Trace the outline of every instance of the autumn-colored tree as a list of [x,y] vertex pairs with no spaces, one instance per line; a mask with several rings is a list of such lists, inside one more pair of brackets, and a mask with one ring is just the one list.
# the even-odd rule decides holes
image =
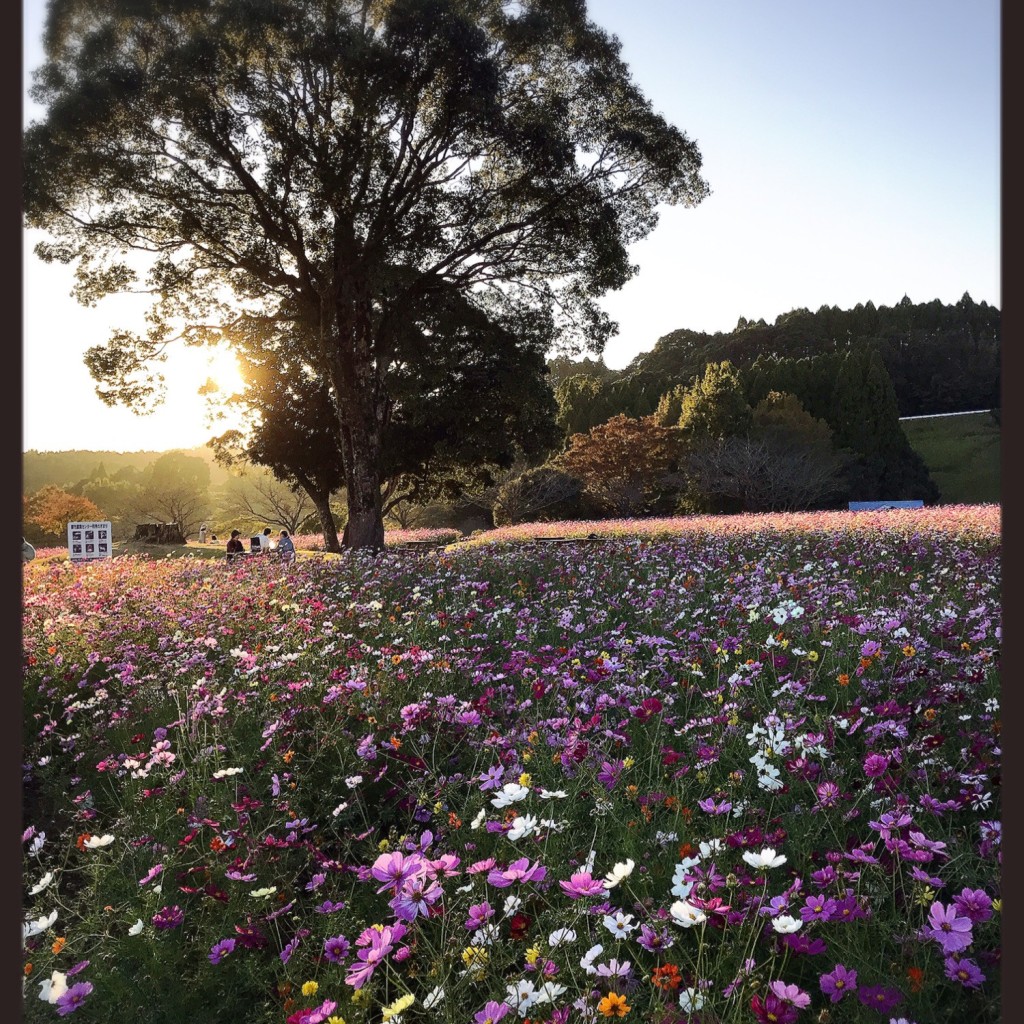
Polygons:
[[586,492],[608,515],[624,517],[657,512],[678,484],[675,472],[679,456],[678,432],[673,428],[661,426],[651,416],[636,420],[621,414],[583,434],[573,434],[568,450],[552,462],[556,467],[576,476],[583,481]]
[[75,521],[104,521],[104,515],[98,506],[88,498],[70,493],[53,485],[47,485],[24,499],[23,508],[25,537],[33,543],[52,541],[62,542],[66,540],[68,524]]

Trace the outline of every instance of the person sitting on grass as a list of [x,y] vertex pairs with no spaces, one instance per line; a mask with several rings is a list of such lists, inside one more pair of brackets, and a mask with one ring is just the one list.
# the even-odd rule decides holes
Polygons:
[[240,537],[240,531],[234,528],[231,532],[226,548],[227,560],[229,563],[235,560],[240,555],[244,555],[244,547]]
[[295,560],[296,556],[296,549],[287,529],[280,530],[280,538],[277,544],[277,550],[282,560],[286,562],[291,562]]

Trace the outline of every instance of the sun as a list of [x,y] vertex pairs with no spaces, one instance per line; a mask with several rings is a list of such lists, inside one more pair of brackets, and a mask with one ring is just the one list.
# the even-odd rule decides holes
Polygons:
[[245,385],[235,354],[226,345],[207,350],[204,357],[206,379],[203,387],[206,392],[215,393],[222,399],[243,390]]

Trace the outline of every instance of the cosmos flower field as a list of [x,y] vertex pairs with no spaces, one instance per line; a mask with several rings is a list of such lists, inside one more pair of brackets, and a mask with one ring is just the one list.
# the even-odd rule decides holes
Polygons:
[[[1000,507],[956,506],[932,509],[615,524],[594,541],[531,545],[529,529],[482,535],[448,550],[304,557],[293,563],[126,557],[83,565],[44,560],[24,566],[23,1019],[170,1022],[553,1024],[614,1019],[649,1022],[997,1022],[1000,996]],[[557,524],[557,535],[586,537],[595,524]]]

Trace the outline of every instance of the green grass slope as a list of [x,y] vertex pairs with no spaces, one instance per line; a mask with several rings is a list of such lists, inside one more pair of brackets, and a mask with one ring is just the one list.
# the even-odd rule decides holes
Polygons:
[[1000,427],[988,411],[969,414],[903,419],[901,425],[912,447],[921,455],[941,493],[941,501],[947,504],[1000,502]]

